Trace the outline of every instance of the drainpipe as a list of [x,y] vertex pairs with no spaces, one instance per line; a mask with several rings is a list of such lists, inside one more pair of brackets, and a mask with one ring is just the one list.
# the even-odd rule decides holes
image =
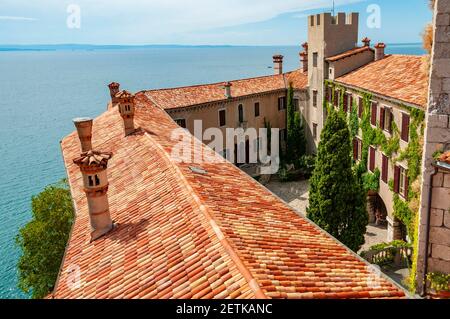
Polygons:
[[[428,261],[429,243],[430,221],[431,209],[432,199],[432,195],[433,183],[435,175],[438,173],[438,169],[432,164],[434,171],[430,176],[429,192],[428,199],[427,217],[426,220],[426,228],[425,249],[425,258],[423,270],[423,278],[422,278],[425,282],[427,271],[428,273]],[[422,286],[421,297],[422,295],[422,297],[426,295],[426,281]]]

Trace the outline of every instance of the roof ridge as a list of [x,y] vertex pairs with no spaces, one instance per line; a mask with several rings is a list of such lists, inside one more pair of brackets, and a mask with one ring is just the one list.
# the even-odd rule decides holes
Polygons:
[[194,200],[199,209],[204,215],[212,230],[216,235],[220,243],[228,254],[233,262],[234,262],[238,270],[242,275],[255,295],[256,299],[266,299],[268,298],[261,289],[257,281],[253,276],[250,271],[245,265],[237,253],[233,248],[223,233],[207,207],[201,202],[200,197],[193,188],[183,172],[178,165],[175,165],[166,151],[149,133],[145,132],[145,136],[151,141],[160,153],[166,160],[170,166],[172,168],[176,171],[176,175],[181,183],[187,190],[190,195]]
[[280,74],[275,74],[260,76],[251,77],[239,79],[236,79],[228,81],[222,81],[209,83],[190,85],[181,86],[177,87],[172,87],[156,89],[145,90],[141,91],[145,93],[150,92],[154,92],[170,90],[179,89],[190,88],[206,86],[210,86],[222,84],[226,82],[232,82],[230,83],[237,82],[245,81],[247,80],[260,79],[272,77],[280,77],[286,74],[291,73],[296,71],[298,70],[294,70]]

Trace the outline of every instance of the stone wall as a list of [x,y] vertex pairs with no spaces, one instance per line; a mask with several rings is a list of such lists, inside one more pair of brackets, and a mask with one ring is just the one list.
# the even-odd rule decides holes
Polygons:
[[450,273],[450,172],[439,168],[438,172],[433,179],[432,194],[432,198],[430,216],[429,246],[428,259],[428,272],[439,272]]
[[[436,0],[433,19],[434,37],[434,42],[431,60],[429,91],[429,103],[426,118],[427,127],[425,132],[424,151],[422,162],[422,185],[421,204],[419,220],[419,239],[417,267],[417,292],[422,293],[426,270],[430,272],[439,270],[450,273],[450,263],[441,257],[449,258],[450,234],[448,212],[448,206],[445,214],[445,203],[450,207],[450,195],[445,191],[444,182],[444,174],[438,173],[435,182],[436,186],[431,186],[431,176],[435,171],[433,155],[436,151],[442,151],[450,149],[450,14],[450,0]],[[431,208],[428,204],[431,191],[433,200]],[[435,226],[431,226],[431,216]],[[427,247],[427,242],[432,244]],[[447,224],[444,223],[447,216]]]

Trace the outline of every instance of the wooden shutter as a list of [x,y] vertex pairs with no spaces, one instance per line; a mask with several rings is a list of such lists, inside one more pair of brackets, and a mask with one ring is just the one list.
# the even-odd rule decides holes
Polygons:
[[399,193],[399,186],[400,172],[400,168],[399,166],[395,166],[394,169],[394,191],[395,193]]
[[385,128],[385,111],[386,111],[384,107],[381,107],[380,110],[380,128],[383,129]]
[[369,151],[370,156],[369,161],[369,169],[372,173],[375,169],[375,150],[372,146],[371,148],[370,146]]
[[363,113],[363,100],[360,96],[359,100],[358,109],[358,114],[359,118],[361,118]]
[[405,176],[404,183],[405,181],[404,190],[404,198],[407,199],[408,199],[409,191],[409,186],[408,171],[405,171]]
[[343,109],[346,114],[348,110],[348,95],[349,94],[345,93],[344,94]]
[[409,132],[410,118],[408,114],[402,113],[402,126],[401,137],[403,141],[408,142],[409,142]]
[[354,160],[357,160],[358,158],[358,140],[359,139],[355,138],[353,140],[353,156]]
[[388,157],[383,154],[382,157],[382,181],[386,183],[388,182]]
[[377,104],[374,102],[372,102],[371,109],[371,124],[375,126],[376,126],[377,112]]

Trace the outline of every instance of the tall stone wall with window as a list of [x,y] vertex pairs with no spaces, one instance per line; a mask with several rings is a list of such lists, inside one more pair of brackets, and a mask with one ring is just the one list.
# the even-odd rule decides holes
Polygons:
[[[424,283],[427,272],[443,272],[450,273],[450,228],[448,210],[445,206],[450,206],[450,196],[447,189],[449,185],[448,174],[439,173],[433,178],[434,184],[432,186],[432,176],[435,172],[433,155],[438,151],[445,151],[450,149],[450,0],[436,0],[433,19],[434,35],[434,43],[431,58],[429,93],[429,103],[426,115],[426,127],[422,165],[422,189],[419,228],[419,240],[417,266],[417,293],[423,293]],[[431,208],[429,204],[430,195],[432,199]]]

